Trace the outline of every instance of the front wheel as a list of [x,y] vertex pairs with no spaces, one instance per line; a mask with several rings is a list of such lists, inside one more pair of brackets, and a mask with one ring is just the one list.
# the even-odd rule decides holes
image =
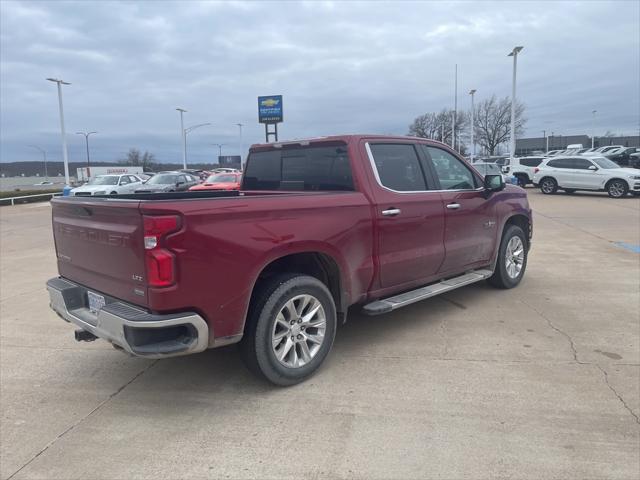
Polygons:
[[277,385],[286,386],[297,384],[315,373],[330,351],[334,340],[336,328],[336,308],[331,294],[325,285],[316,278],[300,274],[284,274],[273,278],[258,286],[253,298],[240,348],[244,362],[250,370]]
[[545,194],[553,194],[557,192],[558,186],[558,185],[554,178],[548,177],[541,180],[540,184],[540,188],[542,193]]
[[566,188],[564,189],[565,193],[569,194],[573,194],[577,191],[574,189]]
[[610,197],[615,198],[622,198],[627,194],[628,190],[628,185],[622,180],[611,180],[607,185],[607,192]]
[[498,288],[508,289],[517,286],[520,282],[526,269],[528,252],[527,251],[527,238],[521,227],[515,225],[506,226],[502,237],[495,269],[494,274],[487,280],[490,284]]

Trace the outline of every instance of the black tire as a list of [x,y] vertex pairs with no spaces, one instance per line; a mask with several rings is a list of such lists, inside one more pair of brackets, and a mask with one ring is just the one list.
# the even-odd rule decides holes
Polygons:
[[[279,386],[288,386],[296,384],[306,379],[316,372],[332,348],[336,330],[337,318],[335,303],[331,294],[325,285],[316,278],[302,274],[290,273],[272,277],[256,287],[248,315],[243,338],[240,344],[240,352],[246,366],[254,373]],[[311,295],[320,302],[326,318],[326,325],[322,344],[308,363],[297,367],[287,367],[278,360],[272,344],[272,335],[276,318],[287,302],[299,295]],[[296,355],[300,348],[294,344],[293,349]]]
[[569,194],[573,194],[577,191],[574,189],[570,189],[567,188],[563,189],[565,193]]
[[517,185],[521,187],[521,188],[525,188],[528,183],[529,183],[528,178],[526,175],[521,174],[517,174],[516,176],[515,174],[517,181]]
[[113,195],[117,195],[117,192],[115,191],[113,191],[109,194]]
[[542,194],[554,194],[558,191],[558,186],[557,182],[554,178],[550,177],[544,177],[539,183]]
[[610,198],[623,198],[627,194],[629,189],[627,184],[624,180],[618,179],[612,179],[606,184],[605,188]]
[[[487,281],[493,286],[497,288],[508,289],[512,288],[518,285],[522,279],[526,269],[528,254],[528,241],[523,229],[516,225],[507,225],[503,233],[498,254],[495,270],[493,274]],[[515,278],[507,272],[507,247],[510,241],[513,237],[518,237],[522,243],[523,253],[523,258],[520,271]]]

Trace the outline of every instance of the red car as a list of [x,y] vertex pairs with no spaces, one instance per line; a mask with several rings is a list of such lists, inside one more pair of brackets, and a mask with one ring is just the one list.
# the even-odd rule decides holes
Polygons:
[[204,183],[194,186],[189,189],[190,191],[211,190],[221,190],[226,191],[235,190],[239,190],[242,176],[242,173],[217,173],[219,174],[214,174],[208,177]]
[[[346,321],[350,307],[360,306],[366,314],[379,315],[484,279],[500,289],[518,286],[525,272],[532,233],[532,216],[524,189],[506,184],[501,174],[482,176],[453,150],[441,143],[421,138],[362,135],[348,135],[251,146],[240,191],[209,191],[138,194],[97,197],[58,197],[52,201],[52,222],[59,276],[48,281],[51,308],[77,328],[75,339],[85,341],[103,338],[128,353],[147,358],[168,358],[237,343],[248,368],[280,386],[301,382],[319,368],[331,349],[338,324]],[[365,322],[358,322],[364,336],[368,335]]]

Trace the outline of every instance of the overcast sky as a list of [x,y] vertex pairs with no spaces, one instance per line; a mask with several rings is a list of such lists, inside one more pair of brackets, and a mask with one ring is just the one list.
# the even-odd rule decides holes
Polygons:
[[257,123],[257,95],[283,94],[285,122],[280,126],[280,140],[341,133],[381,133],[406,134],[411,121],[419,114],[454,106],[454,64],[458,63],[458,106],[469,108],[469,89],[477,89],[476,99],[510,95],[512,60],[506,55],[516,44],[525,46],[518,60],[518,98],[527,105],[527,136],[542,136],[542,129],[564,135],[591,132],[592,110],[596,109],[595,130],[637,135],[640,125],[640,2],[476,2],[456,3],[434,2],[284,2],[126,2],[86,1],[69,3],[56,1],[24,2],[1,0],[1,13],[1,161],[38,160],[39,154],[25,145],[36,144],[46,149],[51,160],[62,159],[56,87],[44,78],[56,77],[72,83],[63,92],[70,160],[84,160],[84,137],[74,133],[81,130],[100,132],[91,138],[92,160],[120,159],[131,146],[149,151],[162,161],[181,161],[178,106],[186,109],[185,126],[208,122],[214,125],[193,131],[188,137],[189,161],[212,161],[218,151],[211,143],[224,143],[223,154],[238,154],[238,122],[244,123],[245,146],[264,140],[264,128]]

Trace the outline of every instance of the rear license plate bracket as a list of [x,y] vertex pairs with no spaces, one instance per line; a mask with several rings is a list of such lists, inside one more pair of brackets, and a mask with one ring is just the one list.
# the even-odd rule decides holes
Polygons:
[[88,303],[89,309],[93,314],[97,314],[106,304],[104,296],[95,293],[87,290]]

